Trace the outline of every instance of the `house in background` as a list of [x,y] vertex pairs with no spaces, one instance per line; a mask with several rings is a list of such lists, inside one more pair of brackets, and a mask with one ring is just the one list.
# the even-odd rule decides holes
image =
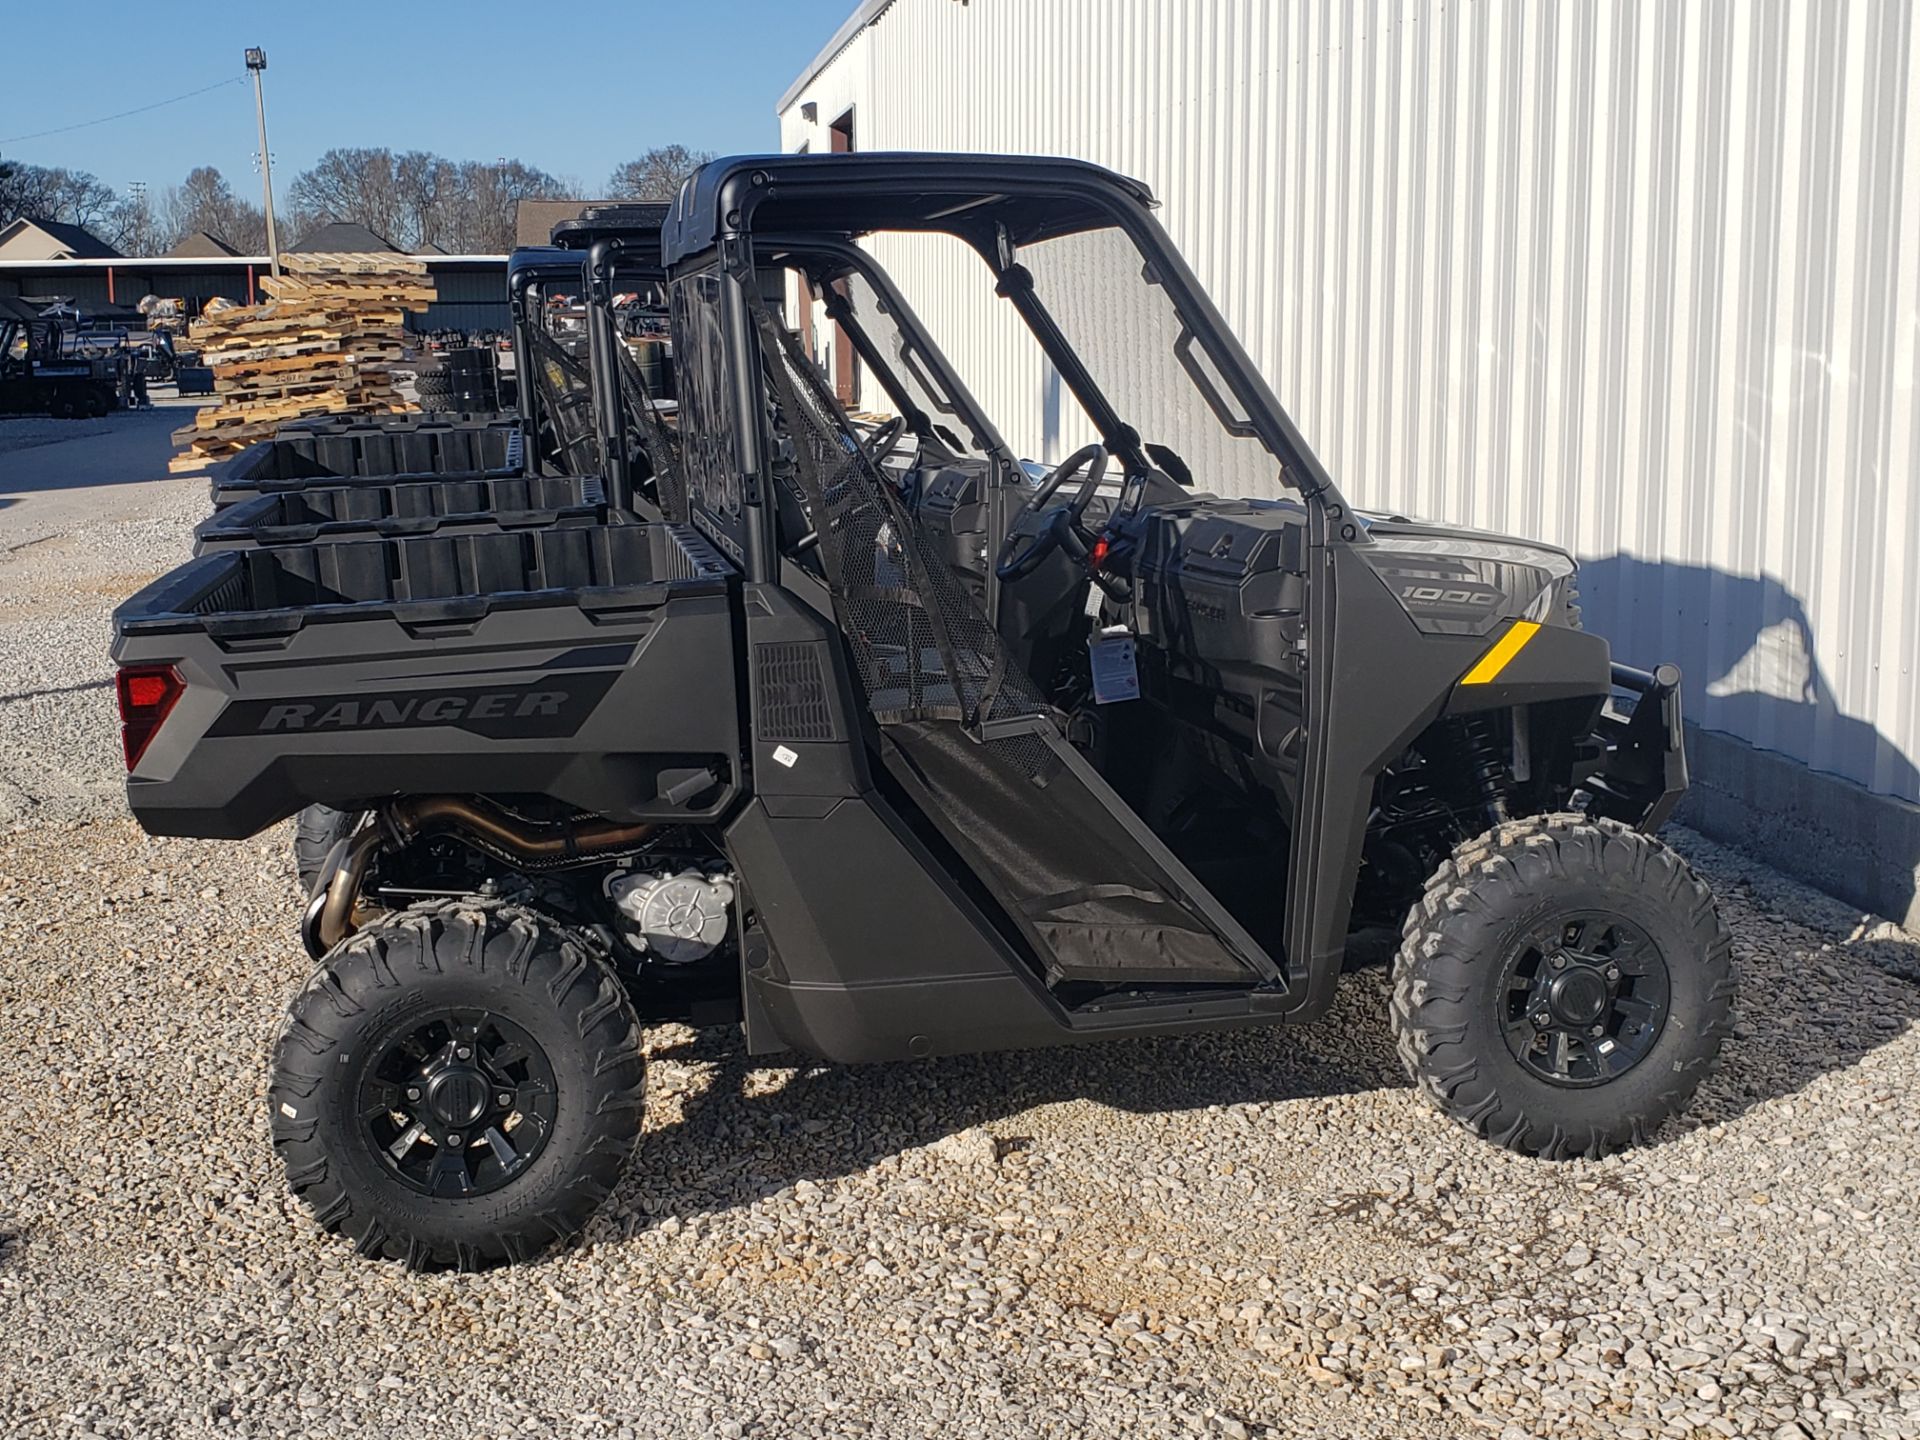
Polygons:
[[619,203],[607,200],[568,199],[552,200],[523,200],[516,201],[515,216],[515,245],[519,247],[547,246],[550,242],[553,225],[580,218],[587,209],[595,206]]
[[79,259],[118,259],[121,253],[81,226],[23,216],[0,229],[0,261],[37,261]]
[[232,257],[240,254],[239,250],[220,237],[200,229],[185,236],[167,252],[168,258],[191,258],[202,259]]
[[397,245],[356,222],[330,222],[308,232],[296,244],[286,247],[289,253],[359,254],[370,253],[406,253]]

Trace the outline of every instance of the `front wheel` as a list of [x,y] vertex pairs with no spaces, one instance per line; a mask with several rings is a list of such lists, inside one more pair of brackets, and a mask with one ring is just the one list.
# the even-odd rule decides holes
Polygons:
[[1412,1079],[1439,1109],[1478,1135],[1515,1150],[1548,1158],[1595,1157],[1643,1140],[1687,1104],[1731,1031],[1734,990],[1730,938],[1707,887],[1678,854],[1659,841],[1610,820],[1561,813],[1510,823],[1463,845],[1438,869],[1407,921],[1397,961],[1391,1014],[1400,1055]]
[[351,1238],[363,1256],[404,1260],[411,1268],[473,1267],[525,1259],[577,1232],[618,1180],[640,1130],[644,1102],[640,1024],[614,971],[588,945],[532,912],[478,898],[425,903],[364,928],[330,952],[293,1005],[275,1048],[268,1101],[273,1137],[292,1187],[324,1228]]

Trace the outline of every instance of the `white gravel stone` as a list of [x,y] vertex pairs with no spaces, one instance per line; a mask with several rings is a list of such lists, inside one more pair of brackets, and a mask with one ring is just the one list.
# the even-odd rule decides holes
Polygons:
[[974,1126],[943,1137],[934,1144],[933,1149],[939,1157],[955,1165],[984,1167],[996,1164],[998,1157],[998,1145],[992,1134],[983,1128]]

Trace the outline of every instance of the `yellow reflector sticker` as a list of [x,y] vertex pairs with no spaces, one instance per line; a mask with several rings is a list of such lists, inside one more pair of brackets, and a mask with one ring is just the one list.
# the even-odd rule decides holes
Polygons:
[[1515,622],[1493,647],[1489,649],[1459,683],[1466,685],[1487,684],[1495,680],[1541,628],[1539,623],[1525,620]]

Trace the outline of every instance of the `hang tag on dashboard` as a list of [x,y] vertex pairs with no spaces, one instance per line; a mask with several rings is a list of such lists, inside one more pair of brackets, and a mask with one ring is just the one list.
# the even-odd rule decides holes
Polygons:
[[1093,692],[1096,703],[1107,704],[1137,699],[1140,695],[1135,636],[1124,627],[1111,627],[1089,637],[1088,645]]

